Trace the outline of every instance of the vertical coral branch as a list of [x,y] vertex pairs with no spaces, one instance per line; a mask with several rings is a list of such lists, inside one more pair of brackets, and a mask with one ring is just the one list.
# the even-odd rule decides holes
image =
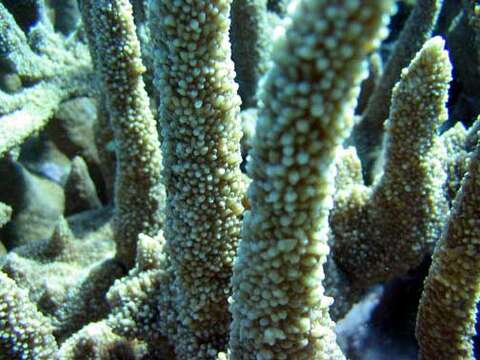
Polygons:
[[239,94],[242,100],[242,108],[256,107],[256,95],[258,83],[261,76],[265,73],[270,50],[270,33],[267,22],[267,0],[234,0],[232,6],[231,15],[232,23],[230,31],[232,43],[232,58],[235,64],[236,80],[239,85]]
[[448,88],[451,77],[451,67],[447,52],[443,49],[444,41],[439,37],[435,37],[424,44],[407,69],[403,70],[401,78],[393,90],[391,110],[387,126],[386,162],[383,176],[373,188],[358,185],[350,186],[347,191],[338,192],[335,197],[335,205],[330,218],[330,222],[335,239],[334,248],[335,259],[345,272],[356,282],[365,286],[397,276],[418,265],[427,252],[432,250],[435,242],[439,237],[446,217],[447,203],[442,187],[446,177],[442,164],[445,153],[437,134],[439,126],[448,117],[445,105],[448,95]]
[[333,300],[325,296],[322,281],[324,277],[323,266],[329,251],[327,242],[328,220],[334,177],[331,167],[337,149],[351,128],[355,99],[359,91],[359,83],[365,74],[365,62],[367,54],[379,46],[392,1],[331,1],[305,0],[297,3],[285,36],[274,47],[274,64],[267,76],[261,95],[261,106],[253,147],[252,160],[248,169],[253,181],[249,189],[249,194],[252,210],[245,215],[242,236],[232,282],[234,290],[231,308],[233,315],[230,344],[233,359],[339,359],[344,358],[336,344],[333,324],[327,311]]
[[174,301],[178,311],[179,322],[185,331],[175,344],[178,358],[201,358],[214,356],[217,350],[225,348],[230,318],[227,302],[230,278],[240,230],[240,220],[243,210],[241,203],[243,188],[239,165],[241,160],[239,144],[241,133],[238,116],[240,100],[237,95],[228,34],[230,22],[229,15],[231,0],[151,1],[151,31],[157,54],[156,86],[161,93],[160,117],[162,132],[167,200],[165,233],[175,278],[174,286],[177,295]]
[[160,182],[161,160],[160,147],[155,122],[149,108],[149,102],[141,75],[145,70],[140,57],[140,46],[136,36],[131,6],[128,0],[83,0],[83,20],[88,25],[90,46],[96,53],[92,55],[102,82],[102,87],[106,94],[116,143],[117,169],[115,188],[115,201],[114,236],[117,246],[116,258],[128,268],[133,267],[136,250],[137,237],[140,232],[155,237],[163,223],[162,205],[164,201],[164,189]]
[[480,183],[480,146],[477,147],[470,161],[469,168],[454,204],[448,223],[436,248],[433,257],[433,262],[428,275],[420,304],[417,321],[416,335],[420,346],[421,357],[426,360],[433,359],[474,359],[473,346],[473,337],[476,333],[475,328],[477,303],[480,299]]
[[430,37],[443,4],[443,0],[417,0],[414,8],[406,23],[402,32],[385,67],[383,74],[369,100],[361,121],[355,128],[353,133],[359,156],[362,161],[363,173],[366,181],[369,185],[374,179],[375,163],[380,156],[384,131],[383,125],[389,114],[391,96],[394,85],[399,80],[402,69],[407,66],[415,54]]

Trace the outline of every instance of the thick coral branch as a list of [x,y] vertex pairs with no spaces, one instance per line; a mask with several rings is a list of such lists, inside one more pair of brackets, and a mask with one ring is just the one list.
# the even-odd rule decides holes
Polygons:
[[436,248],[433,257],[433,262],[427,278],[418,313],[416,334],[419,344],[422,359],[474,359],[473,346],[473,337],[476,333],[475,328],[477,310],[476,307],[480,297],[480,148],[479,145],[472,155],[467,173],[464,178],[462,186],[456,198],[448,223]]
[[183,0],[179,1],[151,1],[151,28],[157,60],[155,82],[161,94],[159,113],[162,130],[165,181],[167,192],[166,222],[164,233],[167,241],[175,279],[176,296],[174,300],[178,313],[179,327],[183,328],[174,342],[178,358],[210,358],[225,349],[230,318],[227,301],[231,273],[240,231],[240,222],[243,209],[241,201],[244,189],[239,166],[241,161],[240,146],[241,130],[238,117],[240,100],[236,93],[238,87],[234,81],[234,73],[229,41],[229,24],[230,0],[204,0],[194,1]]
[[376,48],[385,32],[384,26],[392,3],[388,1],[338,2],[307,0],[298,2],[291,18],[291,25],[274,48],[273,67],[269,72],[262,89],[259,114],[251,161],[246,168],[253,180],[248,192],[252,210],[245,214],[242,237],[232,279],[233,291],[231,310],[234,318],[231,327],[230,347],[232,359],[342,359],[343,355],[337,346],[332,322],[328,313],[332,299],[325,296],[322,281],[324,277],[323,267],[329,250],[327,242],[328,226],[328,212],[331,207],[334,175],[331,168],[337,148],[348,134],[353,122],[353,111],[368,52]]
[[443,166],[445,151],[437,137],[437,130],[447,116],[445,105],[447,99],[451,68],[447,52],[443,50],[444,41],[437,36],[426,43],[407,69],[403,70],[401,79],[393,91],[390,117],[387,124],[387,134],[386,161],[384,175],[372,189],[359,184],[346,187],[337,192],[330,220],[334,237],[334,254],[337,262],[357,284],[367,285],[397,276],[418,265],[427,252],[432,250],[435,242],[439,237],[447,211],[447,201],[442,189],[446,176]]

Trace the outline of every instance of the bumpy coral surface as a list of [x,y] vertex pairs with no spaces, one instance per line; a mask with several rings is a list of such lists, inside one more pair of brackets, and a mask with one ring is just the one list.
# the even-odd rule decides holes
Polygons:
[[480,8],[477,1],[429,0],[0,0],[0,359],[48,360],[159,359],[293,359],[350,359],[405,358],[474,360],[476,305],[479,299],[478,234],[480,71]]

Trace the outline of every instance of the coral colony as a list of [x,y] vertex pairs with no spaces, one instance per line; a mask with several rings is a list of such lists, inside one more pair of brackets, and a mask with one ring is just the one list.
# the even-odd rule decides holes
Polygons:
[[[480,4],[471,0],[144,0],[1,0],[0,13],[0,359],[220,359],[322,359],[475,359],[476,307],[480,292],[480,149],[478,144],[480,103]],[[388,291],[404,291],[413,276],[420,282],[409,317],[410,352],[394,355],[395,347],[379,346],[388,339],[377,334],[377,345],[363,339],[381,308],[388,307]],[[364,321],[351,319],[359,308],[367,309]],[[407,300],[400,294],[391,311]],[[355,328],[345,330],[349,320]]]

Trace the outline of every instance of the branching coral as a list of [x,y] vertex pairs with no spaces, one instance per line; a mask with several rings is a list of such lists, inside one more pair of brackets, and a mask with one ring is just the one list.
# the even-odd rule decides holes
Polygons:
[[431,35],[442,7],[443,0],[418,0],[402,31],[400,38],[396,43],[392,53],[380,79],[378,79],[375,89],[369,98],[368,103],[361,120],[354,130],[355,141],[360,158],[363,164],[363,172],[367,182],[371,183],[376,175],[375,163],[381,158],[382,139],[384,132],[383,125],[388,116],[392,91],[395,84],[400,78],[401,72],[408,64],[417,51],[419,51],[424,42],[429,39]]
[[[472,358],[471,338],[478,294],[477,234],[478,137],[479,121],[468,130],[460,123],[443,133],[451,66],[441,38],[428,39],[443,1],[418,0],[381,76],[378,58],[388,53],[385,25],[394,7],[394,0],[301,0],[289,1],[239,0],[88,0],[76,1],[5,0],[0,3],[0,151],[1,174],[28,174],[29,184],[53,184],[66,199],[53,220],[53,231],[44,236],[27,236],[24,242],[5,241],[7,254],[0,257],[0,358],[39,359],[341,359],[351,356],[337,345],[334,321],[343,316],[371,285],[405,274],[430,255],[438,238],[418,317],[417,335],[423,359]],[[371,132],[359,141],[358,132],[348,140],[360,150],[375,154],[387,112],[384,170],[369,184],[371,162],[344,143],[353,125],[355,107],[369,58],[371,75],[360,93],[364,118]],[[53,167],[51,156],[35,160],[29,142],[46,143],[58,153],[67,152],[66,171],[53,180],[43,174]],[[6,195],[0,199],[0,226],[10,226],[22,209]],[[478,32],[478,10],[473,1],[465,1],[464,25]],[[69,110],[55,114],[55,124],[36,139],[32,138],[60,108]],[[70,107],[62,103],[78,95],[97,96]],[[89,116],[89,127],[71,120]],[[249,112],[240,113],[240,93]],[[239,170],[243,159],[249,178]],[[253,57],[238,49],[255,49]],[[269,36],[278,40],[273,47],[268,42]],[[242,126],[249,132],[242,138]]]
[[57,351],[57,345],[55,339],[52,334],[52,328],[48,321],[36,308],[29,300],[28,293],[17,286],[14,281],[8,278],[4,273],[0,272],[0,350],[0,359],[34,359],[45,360],[53,358]]
[[480,154],[478,146],[471,157],[469,167],[454,203],[452,213],[442,236],[438,243],[433,256],[433,262],[428,275],[419,308],[417,328],[417,336],[419,340],[422,358],[427,359],[474,359],[472,338],[475,334],[476,307],[480,297],[480,268],[478,258],[480,250],[480,204],[479,200],[480,184]]
[[149,102],[144,86],[142,74],[145,70],[140,57],[140,45],[136,36],[131,7],[129,1],[92,1],[84,0],[83,5],[83,17],[88,27],[90,45],[93,58],[103,84],[102,88],[106,91],[107,103],[116,140],[118,165],[115,187],[115,201],[114,236],[117,246],[116,258],[128,268],[132,267],[136,249],[136,242],[139,232],[154,236],[162,227],[164,189],[160,182],[161,158],[155,123],[149,108]]
[[[478,128],[480,124],[478,120],[470,130],[469,134],[456,130],[457,139],[463,140],[464,149],[474,146],[473,151],[469,154],[463,151],[457,160],[456,165],[460,164],[467,169],[463,180],[454,200],[448,221],[434,252],[432,263],[428,276],[425,281],[425,287],[419,307],[416,332],[420,347],[421,356],[425,359],[475,359],[473,342],[473,338],[476,334],[475,326],[477,313],[477,304],[480,298],[480,269],[478,260],[480,232],[480,205],[479,201],[480,181],[480,149],[478,141]],[[466,1],[471,21],[475,30],[478,42],[480,12],[477,3]],[[456,141],[451,141],[454,146]]]
[[[273,66],[263,84],[260,112],[248,171],[253,180],[248,192],[252,210],[245,214],[242,237],[233,278],[231,350],[233,359],[333,359],[344,358],[336,345],[328,310],[332,300],[324,295],[324,290],[321,284],[324,277],[323,267],[328,251],[327,239],[328,219],[333,181],[331,169],[337,147],[348,133],[352,124],[353,106],[364,71],[362,67],[366,54],[379,44],[379,38],[386,33],[383,28],[391,3],[372,1],[366,2],[333,5],[326,1],[305,1],[298,4],[284,38],[274,47]],[[306,32],[309,42],[303,37]]]
[[242,99],[242,108],[256,107],[256,95],[258,83],[261,76],[265,73],[267,66],[267,60],[271,42],[269,42],[267,0],[237,0],[232,3],[231,15],[232,21],[231,29],[232,47],[232,59],[235,64],[236,80],[239,84],[239,94]]
[[331,225],[335,240],[334,249],[337,262],[356,281],[370,284],[398,275],[419,264],[425,254],[438,237],[446,215],[447,205],[442,187],[445,177],[441,162],[444,157],[442,145],[436,137],[439,125],[447,118],[445,106],[451,69],[447,54],[443,49],[443,41],[437,37],[428,41],[403,73],[400,81],[393,90],[391,111],[387,126],[387,140],[384,173],[381,179],[371,189],[359,184],[351,186],[337,182],[339,186],[331,216]]
[[0,91],[0,113],[3,117],[0,123],[0,155],[4,153],[13,147],[19,145],[34,132],[40,130],[47,122],[58,108],[61,102],[72,97],[88,93],[91,87],[92,75],[87,48],[84,44],[75,41],[75,37],[66,39],[53,33],[48,19],[44,18],[25,34],[3,4],[0,4],[0,51],[4,71],[13,79],[9,82],[17,85],[5,88]]
[[164,178],[167,194],[166,222],[164,232],[171,261],[177,295],[174,301],[176,305],[180,323],[188,329],[200,344],[205,343],[206,347],[197,351],[208,352],[208,346],[219,348],[225,347],[229,318],[227,306],[228,287],[240,229],[240,217],[243,211],[241,201],[243,185],[239,167],[241,159],[239,145],[241,134],[238,118],[240,100],[236,94],[237,86],[234,82],[233,64],[228,40],[230,1],[219,1],[174,2],[152,1],[151,6],[152,18],[151,31],[154,36],[154,47],[159,53],[157,60],[156,86],[162,90],[159,112],[163,143],[162,148],[164,156]]
[[458,193],[446,228],[433,254],[433,262],[425,286],[418,314],[417,335],[419,340],[422,358],[427,359],[470,359],[474,358],[472,338],[475,334],[475,324],[477,311],[476,306],[480,296],[480,269],[478,260],[480,232],[479,220],[480,216],[480,155],[478,147],[471,157],[469,166],[461,188]]

